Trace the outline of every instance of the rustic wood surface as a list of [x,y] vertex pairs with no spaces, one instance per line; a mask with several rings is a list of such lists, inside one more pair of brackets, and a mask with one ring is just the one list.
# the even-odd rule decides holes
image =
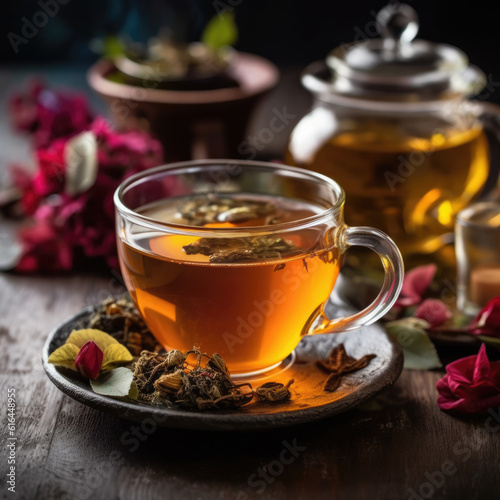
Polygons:
[[[33,277],[0,273],[0,400],[3,404],[0,464],[1,498],[38,499],[148,500],[153,499],[251,499],[255,498],[300,499],[392,500],[428,498],[439,499],[475,499],[498,498],[500,491],[500,415],[496,419],[480,417],[461,419],[444,414],[437,406],[435,384],[443,372],[405,371],[377,407],[359,409],[314,423],[271,431],[232,434],[208,433],[157,428],[150,422],[139,424],[124,421],[80,404],[61,393],[46,377],[41,366],[41,350],[49,331],[60,322],[84,307],[119,292],[121,285],[114,275],[94,274],[90,271],[76,275],[53,277]],[[7,491],[6,477],[7,465],[6,431],[7,390],[15,388],[17,398],[16,459],[16,496]],[[15,145],[22,147],[20,141],[6,142],[7,128],[3,117],[0,125],[2,150],[0,156],[4,169],[6,161],[16,159]],[[0,79],[3,101],[6,89],[20,77],[6,71]]]

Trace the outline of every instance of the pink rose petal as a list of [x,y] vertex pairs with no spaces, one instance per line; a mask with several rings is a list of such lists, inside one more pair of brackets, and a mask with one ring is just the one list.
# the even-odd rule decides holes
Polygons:
[[435,299],[427,299],[422,302],[418,308],[415,313],[415,317],[423,319],[429,323],[432,327],[436,327],[441,325],[451,318],[452,314],[450,310],[442,301]]
[[430,285],[436,273],[437,269],[436,265],[432,264],[418,267],[406,273],[403,284],[400,296],[395,304],[398,306],[408,306],[415,305],[421,302],[423,295]]

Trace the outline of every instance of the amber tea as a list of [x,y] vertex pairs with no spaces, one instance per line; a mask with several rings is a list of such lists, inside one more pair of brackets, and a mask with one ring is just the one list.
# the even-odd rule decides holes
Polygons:
[[349,224],[374,226],[384,231],[396,241],[404,256],[434,253],[443,245],[442,235],[453,231],[455,215],[471,201],[486,183],[489,167],[489,150],[486,137],[480,125],[464,132],[447,130],[446,135],[437,131],[428,138],[418,131],[430,126],[424,119],[421,124],[416,120],[412,121],[413,132],[396,123],[376,122],[368,119],[351,129],[341,131],[316,148],[314,157],[302,158],[303,153],[292,140],[285,159],[288,163],[311,169],[331,177],[340,183],[345,189],[349,203],[346,207],[346,220]]
[[[296,346],[309,322],[328,299],[339,271],[339,250],[325,244],[326,234],[313,227],[280,236],[275,234],[260,236],[212,238],[141,230],[129,236],[127,243],[118,238],[121,267],[127,286],[137,307],[158,340],[164,347],[185,350],[197,346],[204,352],[221,354],[233,374],[257,372],[279,364]],[[242,228],[252,226],[268,226],[307,218],[325,210],[315,205],[288,198],[239,194],[211,199],[168,199],[138,208],[136,212],[158,221],[207,228]]]

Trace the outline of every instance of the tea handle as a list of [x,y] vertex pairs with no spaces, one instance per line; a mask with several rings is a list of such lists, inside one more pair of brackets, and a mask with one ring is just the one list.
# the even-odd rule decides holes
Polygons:
[[402,287],[404,272],[404,265],[400,251],[392,239],[382,231],[369,227],[351,227],[345,226],[338,231],[337,236],[338,245],[342,253],[352,246],[359,246],[368,248],[378,254],[384,268],[384,280],[379,294],[371,304],[360,312],[347,317],[331,320],[323,312],[315,319],[311,328],[310,334],[342,332],[353,330],[373,323],[385,315],[391,308],[398,297]]

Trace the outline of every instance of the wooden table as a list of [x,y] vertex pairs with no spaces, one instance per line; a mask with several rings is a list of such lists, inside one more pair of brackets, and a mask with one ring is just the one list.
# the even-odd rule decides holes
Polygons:
[[[500,489],[500,413],[497,420],[480,417],[461,419],[444,414],[436,405],[436,381],[442,376],[441,372],[404,371],[398,381],[383,398],[385,406],[377,410],[359,409],[309,425],[266,432],[230,434],[191,432],[150,427],[117,419],[77,403],[60,392],[45,376],[40,362],[42,346],[49,331],[62,320],[84,307],[121,291],[121,283],[113,276],[89,273],[58,277],[22,276],[0,273],[0,400],[3,404],[0,466],[2,498],[37,499],[147,500],[152,499],[251,499],[255,498],[300,499],[393,500],[426,498],[469,499],[499,498]],[[13,387],[16,395],[16,497],[7,490],[7,394]],[[8,144],[21,145],[10,141],[5,121],[1,125],[3,150],[0,157],[3,162],[17,155]],[[2,91],[20,77],[3,71]]]

